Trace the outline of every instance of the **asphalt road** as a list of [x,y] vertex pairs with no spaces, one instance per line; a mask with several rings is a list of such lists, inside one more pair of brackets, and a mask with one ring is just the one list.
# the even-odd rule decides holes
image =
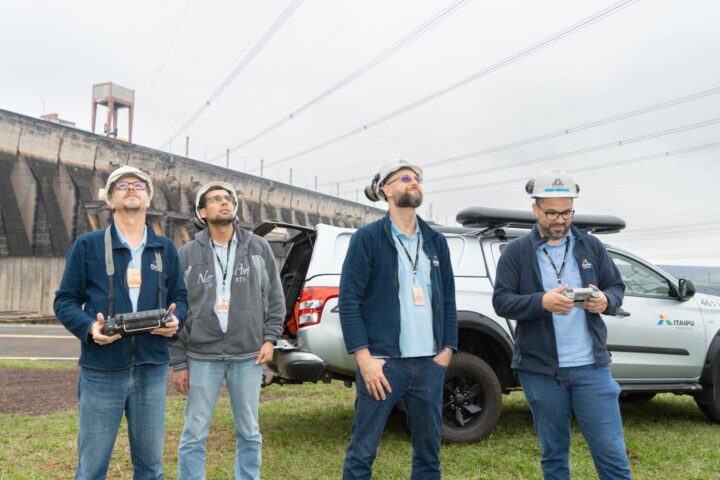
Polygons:
[[59,360],[73,360],[79,358],[80,348],[79,340],[71,334],[62,326],[48,325],[0,325],[0,359],[36,359]]

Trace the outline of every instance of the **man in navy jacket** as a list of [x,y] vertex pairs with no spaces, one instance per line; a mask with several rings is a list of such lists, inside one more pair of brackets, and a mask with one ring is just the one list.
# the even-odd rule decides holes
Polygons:
[[[153,194],[152,179],[139,169],[125,165],[111,173],[105,187],[107,205],[113,210],[113,222],[107,229],[87,233],[78,237],[68,253],[63,277],[54,302],[56,317],[81,341],[80,374],[78,389],[80,422],[78,438],[79,460],[75,479],[97,479],[105,477],[121,419],[126,415],[134,479],[163,479],[162,459],[167,376],[169,357],[167,342],[176,332],[187,311],[187,293],[174,244],[167,238],[156,235],[151,227],[145,223],[145,214]],[[164,328],[157,328],[148,333],[128,336],[102,334],[105,320],[116,314],[161,309],[168,309],[173,318]]]
[[[594,237],[572,226],[574,198],[578,197],[579,187],[566,172],[556,170],[545,172],[527,184],[526,190],[535,200],[532,206],[537,222],[530,233],[509,243],[498,262],[493,298],[493,305],[497,315],[517,321],[515,345],[512,366],[517,372],[532,412],[542,451],[541,465],[545,479],[569,479],[570,416],[574,415],[588,443],[600,479],[629,479],[630,475],[618,402],[620,388],[612,378],[608,367],[610,356],[606,344],[607,331],[600,314],[614,315],[621,306],[625,288],[618,270],[601,242]],[[597,295],[578,305],[564,294],[568,288],[594,288]]]
[[355,417],[343,471],[343,479],[369,479],[378,444],[389,413],[401,398],[405,407],[413,444],[412,479],[440,479],[439,456],[443,384],[445,371],[457,346],[457,322],[454,281],[449,251],[445,237],[432,229],[416,215],[416,210],[422,203],[422,168],[401,160],[384,166],[365,192],[370,200],[386,199],[389,211],[387,216],[361,228],[352,237],[342,269],[339,298],[340,317],[346,349],[357,358]]

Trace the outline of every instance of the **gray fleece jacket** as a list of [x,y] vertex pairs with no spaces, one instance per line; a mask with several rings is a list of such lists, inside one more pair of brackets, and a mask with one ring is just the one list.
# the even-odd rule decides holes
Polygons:
[[188,310],[184,326],[170,343],[171,365],[176,371],[187,368],[187,358],[215,361],[248,359],[256,357],[264,341],[276,341],[282,330],[286,311],[284,297],[274,256],[269,245],[265,239],[235,226],[235,234],[238,240],[230,288],[231,293],[227,332],[223,335],[214,307],[216,300],[216,280],[214,259],[207,229],[197,233],[194,240],[183,246],[179,251],[180,264],[188,290]]

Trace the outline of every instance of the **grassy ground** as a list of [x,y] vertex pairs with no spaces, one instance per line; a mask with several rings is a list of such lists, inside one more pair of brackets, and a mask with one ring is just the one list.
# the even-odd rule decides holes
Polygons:
[[[338,383],[329,385],[273,386],[263,389],[260,416],[264,436],[263,457],[263,479],[339,479],[353,414],[353,391]],[[635,479],[720,479],[720,426],[708,423],[690,397],[661,395],[649,402],[623,405],[623,416]],[[531,416],[522,394],[517,392],[504,398],[503,411],[499,426],[491,437],[475,445],[444,445],[441,452],[444,479],[540,479],[539,448],[532,429]],[[64,479],[72,477],[76,460],[75,445],[78,419],[75,410],[42,416],[0,415],[0,479]],[[222,397],[217,407],[208,442],[207,474],[209,479],[232,479],[234,441],[232,420],[227,399]],[[375,466],[375,479],[408,479],[411,452],[409,438],[401,415],[394,415],[388,424]],[[171,396],[168,400],[165,453],[166,477],[172,479],[176,477],[176,453],[182,425],[183,398]],[[571,453],[572,474],[575,479],[596,478],[587,448],[576,428]],[[117,442],[108,478],[129,479],[132,475],[124,426]]]

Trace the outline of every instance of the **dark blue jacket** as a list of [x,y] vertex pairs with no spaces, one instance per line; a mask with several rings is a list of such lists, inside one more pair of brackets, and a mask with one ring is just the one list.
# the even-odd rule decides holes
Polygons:
[[[342,269],[339,298],[339,314],[346,348],[349,354],[363,348],[368,348],[373,356],[400,357],[400,311],[398,269],[398,253],[391,232],[391,219],[387,216],[359,229],[352,237]],[[431,270],[433,325],[434,340],[438,352],[445,346],[457,350],[457,320],[454,279],[449,251],[445,237],[432,229],[418,217],[417,221],[423,238],[423,250],[430,260]]]
[[[108,281],[104,258],[104,229],[83,234],[76,239],[67,255],[65,268],[60,286],[56,292],[54,308],[58,320],[81,341],[80,366],[106,370],[126,369],[134,365],[150,364],[157,365],[169,363],[168,340],[165,336],[146,334],[124,337],[108,345],[96,345],[89,336],[90,328],[99,311],[107,318],[108,308]],[[147,225],[147,241],[142,256],[141,288],[137,307],[138,311],[158,309],[158,275],[155,269],[155,249],[160,251],[163,265],[162,280],[162,308],[166,308],[172,303],[176,303],[175,316],[183,323],[187,310],[187,290],[179,264],[177,250],[168,238],[155,235],[151,226]],[[126,283],[126,269],[131,257],[130,251],[120,243],[113,223],[111,230],[115,270],[113,314],[132,312],[132,305]]]
[[[497,315],[517,321],[515,345],[511,368],[555,376],[559,363],[552,314],[543,309],[542,302],[544,291],[536,253],[538,246],[547,241],[548,237],[541,237],[536,224],[531,233],[510,242],[503,252],[498,262],[493,297],[493,305]],[[601,289],[608,299],[608,306],[604,314],[614,315],[622,304],[625,288],[618,270],[602,243],[595,237],[571,226],[575,238],[574,255],[577,262],[584,288],[591,284]],[[601,316],[586,311],[586,319],[593,346],[593,354],[597,366],[606,366],[612,361],[606,346],[607,330]]]

